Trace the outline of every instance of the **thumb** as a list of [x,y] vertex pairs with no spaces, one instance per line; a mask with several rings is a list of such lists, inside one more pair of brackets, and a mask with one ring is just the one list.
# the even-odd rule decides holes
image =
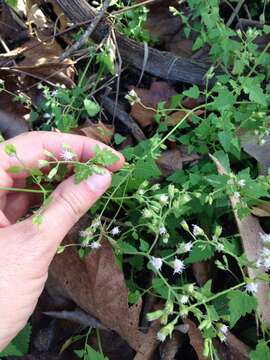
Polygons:
[[[94,174],[85,181],[78,184],[74,183],[74,176],[72,176],[60,184],[52,194],[52,199],[48,206],[42,214],[42,223],[38,231],[40,241],[46,243],[45,247],[50,246],[53,253],[55,252],[59,244],[68,232],[73,226],[89,209],[102,195],[111,185],[111,174],[106,168],[103,175]],[[27,220],[33,222],[31,218]]]

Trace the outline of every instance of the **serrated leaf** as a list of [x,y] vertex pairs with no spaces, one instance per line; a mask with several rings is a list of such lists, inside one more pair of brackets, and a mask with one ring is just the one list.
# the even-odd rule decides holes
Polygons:
[[119,159],[119,157],[112,151],[108,148],[101,149],[98,145],[97,145],[94,150],[95,152],[95,157],[94,159],[97,164],[104,166],[109,166],[115,164]]
[[100,353],[96,351],[91,347],[87,345],[87,355],[86,359],[89,360],[109,360],[108,357],[103,357],[105,356]]
[[31,330],[31,326],[32,325],[28,324],[26,326],[15,338],[1,353],[0,351],[0,357],[11,356],[23,356],[27,354],[28,352],[29,345],[30,341]]
[[249,353],[249,356],[251,360],[270,360],[270,350],[266,342],[264,341],[260,341],[257,345],[255,350]]
[[118,245],[123,252],[124,253],[136,253],[137,251],[137,249],[135,247],[128,243],[121,240],[120,239],[117,243],[117,247]]
[[100,110],[100,106],[95,102],[89,99],[85,99],[84,102],[84,106],[87,112],[90,117],[93,117],[98,114]]
[[196,243],[193,247],[188,258],[185,261],[186,264],[190,264],[201,261],[205,261],[212,257],[214,255],[215,251],[213,246],[208,243],[204,242],[206,243]]
[[148,180],[147,179],[159,177],[161,174],[161,173],[153,158],[149,157],[146,159],[142,159],[138,160],[135,166],[134,173],[134,177],[137,178],[144,180]]
[[257,309],[257,301],[255,297],[248,294],[239,290],[234,290],[236,291],[231,291],[228,295],[229,300],[230,322],[230,327],[234,327],[234,326],[241,317]]
[[183,92],[184,95],[188,97],[193,99],[197,99],[199,97],[200,93],[200,91],[197,85],[193,85],[191,88]]
[[92,175],[92,169],[88,166],[85,164],[77,163],[74,168],[75,176],[74,174],[75,183],[77,184],[83,181],[88,179],[88,177]]

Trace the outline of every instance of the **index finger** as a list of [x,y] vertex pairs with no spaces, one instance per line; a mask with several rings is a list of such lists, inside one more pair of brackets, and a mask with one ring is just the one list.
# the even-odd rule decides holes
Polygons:
[[[23,165],[29,168],[34,168],[39,166],[38,161],[46,159],[47,157],[44,151],[44,149],[54,154],[55,157],[60,160],[63,150],[63,145],[69,145],[77,155],[79,160],[83,162],[88,160],[95,155],[95,146],[97,145],[102,149],[106,148],[109,149],[118,156],[119,160],[114,164],[107,167],[111,171],[117,171],[124,165],[124,159],[123,155],[106,145],[98,141],[79,135],[40,131],[41,132],[31,132],[20,135],[4,143],[0,144],[0,160],[2,169],[7,170],[12,167],[17,166],[21,166]],[[5,144],[13,144],[16,149],[17,156],[10,156],[5,153]],[[14,178],[20,178],[25,175],[19,173],[10,175]]]

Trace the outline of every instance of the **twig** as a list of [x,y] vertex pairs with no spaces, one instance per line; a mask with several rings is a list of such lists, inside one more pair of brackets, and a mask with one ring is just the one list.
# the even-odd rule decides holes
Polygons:
[[229,27],[231,25],[235,18],[238,14],[241,8],[245,1],[246,0],[239,0],[239,1],[233,12],[230,17],[226,24]]
[[106,96],[101,96],[102,103],[105,109],[112,115],[115,113],[116,117],[130,130],[133,136],[138,142],[146,139],[146,138],[143,132],[140,128],[138,124],[123,110],[120,104],[116,105],[113,100]]
[[65,59],[70,57],[73,53],[79,49],[84,45],[91,35],[104,15],[106,11],[109,6],[110,0],[104,0],[103,6],[102,7],[84,33],[76,43],[75,43],[60,56],[60,60],[61,62]]
[[146,0],[139,3],[126,7],[122,9],[118,10],[112,12],[112,15],[118,15],[128,11],[132,10],[141,6],[143,6],[153,4],[161,1],[159,0]]

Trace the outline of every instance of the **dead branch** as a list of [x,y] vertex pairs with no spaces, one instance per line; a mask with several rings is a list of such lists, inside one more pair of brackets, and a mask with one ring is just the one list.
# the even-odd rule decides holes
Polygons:
[[[205,81],[204,77],[211,65],[206,63],[176,56],[169,52],[159,50],[149,47],[149,51],[148,60],[145,66],[145,72],[157,77],[174,82],[183,82],[200,85],[204,85]],[[121,34],[116,32],[116,38],[121,56],[124,62],[128,63],[141,70],[144,64],[144,46],[143,44],[127,38]],[[69,19],[75,23],[87,21],[96,17],[96,13],[88,3],[86,0],[55,0]],[[108,19],[103,18],[96,27],[91,36],[93,40],[99,43],[108,33],[112,25]]]

